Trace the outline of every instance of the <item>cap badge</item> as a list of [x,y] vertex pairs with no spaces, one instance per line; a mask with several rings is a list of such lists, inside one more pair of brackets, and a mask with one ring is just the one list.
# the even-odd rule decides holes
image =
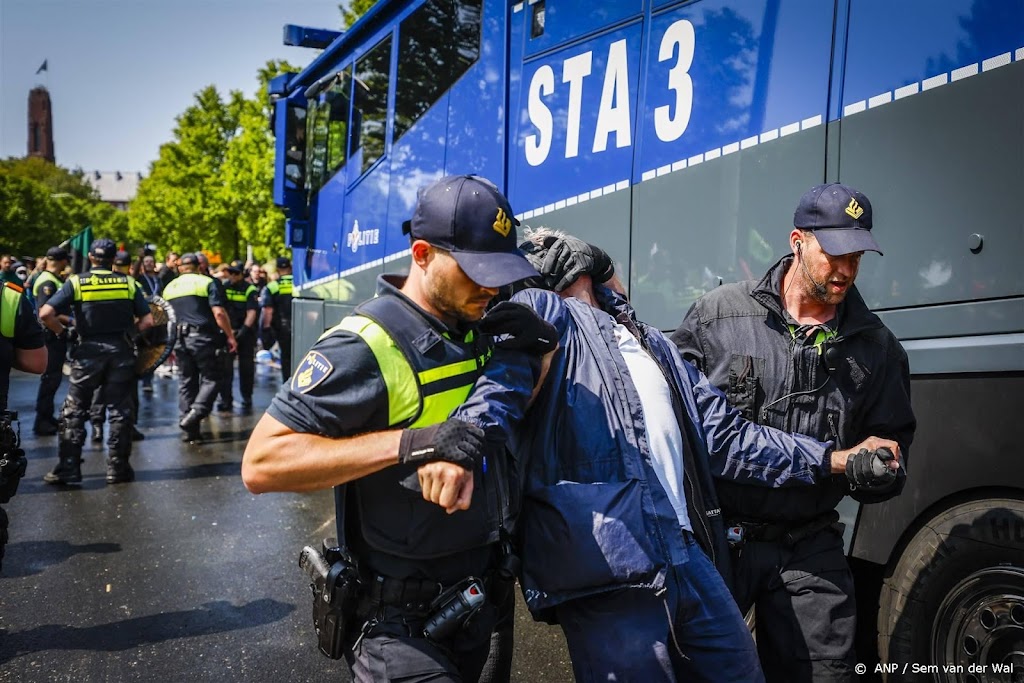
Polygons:
[[511,230],[512,226],[512,222],[506,215],[503,208],[498,208],[495,221],[493,224],[493,229],[503,237],[507,237]]
[[851,198],[851,199],[848,205],[845,209],[845,213],[846,213],[855,219],[859,219],[864,211],[855,198]]

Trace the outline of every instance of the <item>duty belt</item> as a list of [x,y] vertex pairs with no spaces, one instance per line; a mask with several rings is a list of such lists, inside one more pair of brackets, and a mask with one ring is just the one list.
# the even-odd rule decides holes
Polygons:
[[742,527],[744,531],[743,538],[744,542],[781,542],[791,547],[810,535],[834,525],[839,525],[839,514],[836,510],[832,510],[807,520],[774,523],[739,520],[729,522],[728,527]]
[[443,587],[437,581],[414,579],[399,579],[378,575],[366,583],[366,599],[374,604],[402,608],[412,611],[426,610],[433,599],[440,595]]

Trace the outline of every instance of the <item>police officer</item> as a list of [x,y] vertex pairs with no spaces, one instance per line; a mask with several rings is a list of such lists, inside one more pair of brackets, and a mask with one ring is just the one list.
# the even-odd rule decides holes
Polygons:
[[846,477],[833,477],[812,487],[756,488],[723,478],[715,481],[726,522],[745,536],[734,557],[734,593],[742,612],[756,605],[757,646],[768,681],[809,681],[854,680],[855,602],[853,580],[844,555],[842,531],[835,508],[847,493],[862,503],[879,502],[899,494],[905,482],[905,466],[916,423],[911,406],[907,355],[893,334],[868,309],[854,284],[864,251],[882,252],[872,235],[872,207],[866,195],[839,182],[814,187],[800,198],[789,237],[790,251],[762,279],[719,286],[695,302],[673,337],[684,357],[696,364],[748,419],[847,448],[868,437],[877,443],[845,460]]
[[212,410],[220,384],[224,366],[222,358],[226,353],[235,353],[238,348],[225,307],[226,299],[221,283],[198,272],[200,261],[195,253],[186,253],[179,259],[179,276],[165,286],[164,297],[173,307],[177,319],[179,340],[175,348],[179,370],[179,422],[183,441],[194,442],[201,440],[200,423]]
[[[54,400],[63,376],[63,367],[67,353],[67,340],[58,337],[49,330],[44,330],[44,337],[47,354],[47,365],[41,379],[37,395],[34,434],[48,436],[57,434],[58,423],[54,415]],[[54,246],[47,251],[45,269],[40,272],[33,285],[33,291],[37,308],[44,306],[63,284],[62,272],[69,264],[69,255],[66,249]],[[65,315],[58,318],[65,327],[71,324],[70,318]]]
[[279,344],[282,380],[287,380],[291,375],[291,307],[293,283],[291,261],[284,257],[277,257],[276,266],[280,278],[268,282],[260,294],[260,305],[262,309],[261,328],[261,336],[263,347],[269,351],[275,338]]
[[47,328],[60,336],[67,333],[58,316],[73,311],[80,342],[73,354],[70,387],[62,410],[63,422],[59,435],[58,465],[44,477],[44,482],[56,484],[80,484],[82,479],[80,467],[86,420],[97,389],[103,387],[110,402],[109,409],[111,452],[107,461],[106,481],[111,484],[134,480],[134,472],[129,462],[132,447],[131,430],[134,423],[132,396],[136,380],[133,335],[152,326],[153,318],[138,286],[129,276],[111,270],[117,247],[111,239],[100,238],[92,242],[89,253],[91,272],[71,276],[40,310],[39,317]]
[[[228,280],[224,287],[227,300],[226,308],[238,347],[237,353],[239,377],[239,386],[242,399],[241,407],[244,414],[252,411],[252,397],[255,373],[256,336],[255,330],[259,309],[257,288],[244,279],[244,264],[238,259],[227,265]],[[231,412],[233,408],[233,392],[232,385],[234,365],[233,356],[226,355],[225,374],[220,392],[220,402],[217,409],[226,412]]]
[[[103,386],[97,388],[93,398],[93,403],[90,409],[90,421],[92,425],[92,434],[91,439],[94,444],[102,444],[103,438],[103,425],[106,420],[107,402]],[[135,287],[143,291],[144,297],[147,291],[137,279],[130,275],[131,257],[126,251],[118,251],[115,256],[112,268],[114,272],[125,274]],[[132,409],[132,418],[131,437],[133,441],[140,441],[145,439],[145,435],[136,426],[139,414],[138,379],[134,384],[134,389],[130,396]]]
[[[487,446],[481,429],[447,417],[467,397],[490,351],[490,339],[481,336],[475,325],[499,287],[537,274],[517,249],[513,215],[507,201],[490,182],[476,176],[447,176],[421,192],[412,221],[402,226],[411,236],[412,260],[408,277],[381,276],[377,295],[321,337],[299,365],[289,384],[283,386],[250,437],[243,459],[242,476],[250,491],[303,491],[338,485],[338,530],[356,557],[365,587],[346,641],[346,658],[356,680],[477,680],[486,657],[496,609],[490,603],[464,629],[437,641],[422,634],[434,600],[447,588],[464,586],[469,575],[486,579],[493,574],[500,501],[507,501],[507,462]],[[499,601],[497,584],[484,580],[487,588]],[[520,307],[534,321],[533,312]]]
[[[43,334],[32,307],[23,290],[12,283],[0,283],[0,503],[6,503],[14,494],[27,462],[19,446],[17,433],[12,426],[11,416],[7,411],[10,372],[12,368],[36,374],[42,373],[47,368],[47,351],[45,347]],[[8,538],[8,518],[5,511],[0,507],[0,565]]]

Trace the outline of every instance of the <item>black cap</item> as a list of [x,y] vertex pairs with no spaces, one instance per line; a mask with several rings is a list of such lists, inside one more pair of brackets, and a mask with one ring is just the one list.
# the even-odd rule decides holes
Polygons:
[[111,260],[115,257],[117,250],[116,244],[110,238],[100,238],[93,241],[89,251],[90,255],[98,259],[105,260]]
[[196,254],[190,252],[182,255],[179,259],[179,265],[198,265],[199,261]]
[[118,251],[117,252],[114,258],[114,265],[126,266],[131,264],[131,258],[127,251]]
[[276,268],[280,269],[281,268],[291,268],[291,262],[289,258],[283,257],[276,257]]
[[228,272],[237,274],[241,274],[244,270],[244,265],[242,261],[238,260],[235,260],[230,262],[227,266]]
[[514,216],[508,201],[495,185],[485,178],[473,175],[446,176],[420,192],[412,219],[403,225],[404,232],[450,252],[467,276],[482,287],[499,287],[531,277],[537,277],[538,273],[517,248],[517,237],[515,227],[519,222]]
[[57,247],[52,247],[47,251],[46,256],[47,259],[53,261],[65,261],[69,260],[69,254],[67,250],[59,246]]
[[794,215],[794,227],[813,231],[822,249],[829,255],[837,256],[870,250],[882,254],[871,233],[872,225],[872,208],[868,198],[862,193],[839,182],[815,186],[802,196]]

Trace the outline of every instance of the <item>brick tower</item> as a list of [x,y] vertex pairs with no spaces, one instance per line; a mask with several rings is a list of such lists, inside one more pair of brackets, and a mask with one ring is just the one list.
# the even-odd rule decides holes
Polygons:
[[45,87],[39,86],[32,89],[29,94],[28,105],[28,157],[39,157],[51,163],[55,163],[51,101],[48,91]]

